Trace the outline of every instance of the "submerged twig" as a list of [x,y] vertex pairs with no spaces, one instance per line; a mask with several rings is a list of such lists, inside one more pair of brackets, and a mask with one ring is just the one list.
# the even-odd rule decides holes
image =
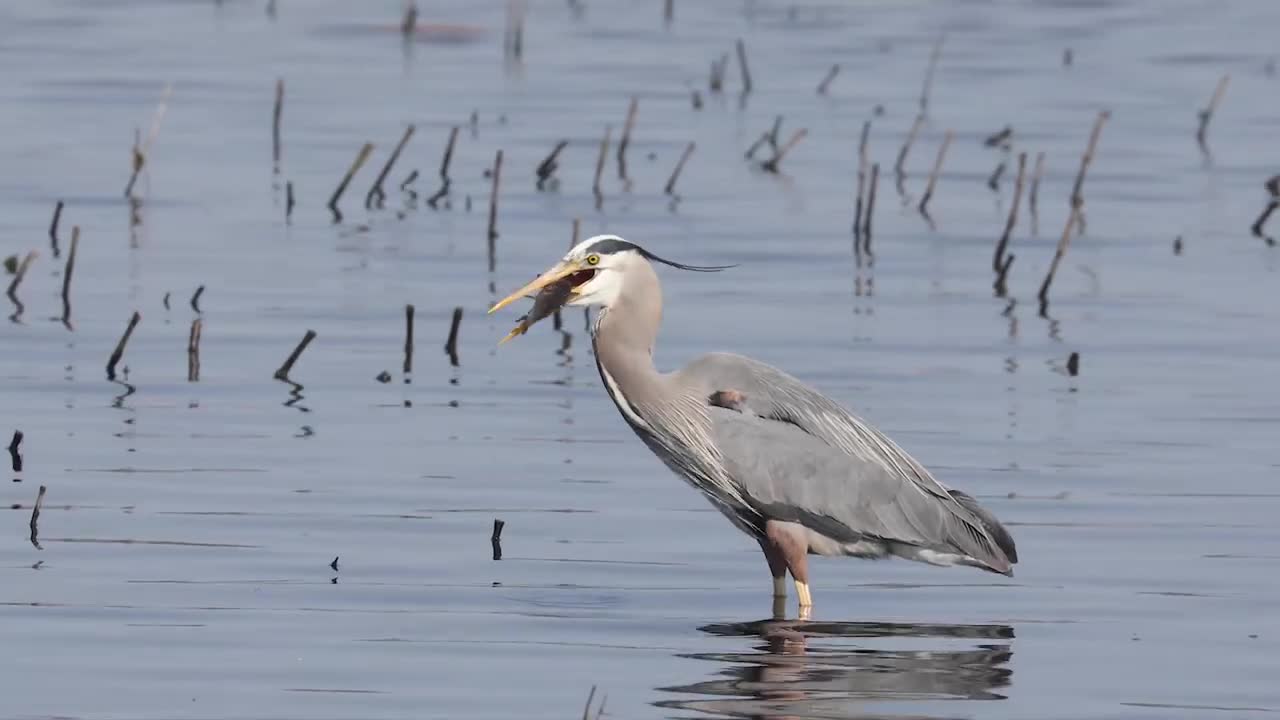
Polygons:
[[928,219],[927,205],[932,197],[941,172],[947,151],[953,139],[953,134],[952,130],[947,130],[938,151],[933,168],[928,179],[925,191],[918,205],[918,211]]
[[62,200],[58,200],[53,214],[49,230],[49,235],[51,243],[51,249],[54,260],[60,257],[60,253],[58,235],[58,229],[61,215],[65,204]]
[[335,222],[340,222],[343,216],[338,207],[338,203],[355,175],[368,159],[374,147],[373,143],[366,142],[362,147],[355,158],[329,200],[328,206],[333,214]]
[[38,549],[42,549],[38,541],[38,522],[47,489],[46,485],[41,485],[38,490],[37,497],[33,505],[29,525],[30,534],[28,539],[34,547]]
[[822,95],[827,95],[831,84],[840,72],[841,66],[838,64],[833,64],[823,79],[819,84],[817,88],[817,94]]
[[307,329],[301,340],[279,368],[275,372],[273,376],[275,379],[289,382],[289,375],[293,367],[301,355],[309,345],[316,337],[317,333],[313,330]]
[[742,94],[749,94],[752,90],[752,79],[747,60],[745,44],[740,37],[736,42],[736,51],[742,82]]
[[134,311],[124,332],[110,356],[106,368],[107,379],[113,381],[116,379],[116,367],[125,352],[126,345],[139,322],[141,318],[139,312]]
[[76,260],[80,233],[79,225],[73,226],[71,242],[68,253],[66,265],[63,275],[63,281],[61,295],[63,306],[62,323],[70,329],[71,302],[69,298],[70,288]]
[[12,471],[16,473],[22,472],[23,468],[23,457],[20,451],[20,446],[24,437],[24,433],[20,430],[15,430],[8,448],[9,453],[11,457],[11,463]]
[[1026,152],[1021,152],[1018,157],[1018,170],[1016,178],[1013,199],[1007,221],[1002,234],[997,244],[993,258],[993,272],[999,273],[1004,264],[1004,256],[1013,230],[1017,222],[1018,210],[1021,200],[1023,189],[1026,166]]
[[603,196],[601,186],[601,181],[611,140],[611,125],[606,125],[605,133],[602,139],[596,167],[593,185],[593,193],[595,197],[597,210],[601,207]]
[[1040,182],[1044,174],[1046,153],[1040,150],[1037,154],[1028,197],[1029,210],[1033,225],[1033,233],[1038,224],[1038,197]]
[[935,42],[931,51],[926,71],[920,99],[920,115],[927,115],[929,99],[932,89],[933,81],[942,48],[946,35],[942,33]]
[[412,372],[414,345],[415,306],[411,304],[406,304],[405,309],[405,317],[406,325],[404,349],[403,372],[406,376]]
[[188,356],[188,382],[199,382],[200,368],[199,345],[202,332],[202,318],[197,318],[193,320],[190,330],[187,350]]
[[868,257],[872,256],[871,246],[872,232],[872,219],[875,203],[880,169],[879,162],[871,165],[871,180],[868,188],[866,209],[862,234],[864,252]]
[[630,142],[630,137],[633,130],[638,109],[638,98],[632,96],[619,142],[616,155],[619,177],[622,181],[627,182],[626,162],[625,155]]
[[500,519],[494,519],[491,537],[492,556],[494,561],[501,560],[502,556],[501,539],[501,534],[506,522]]
[[805,137],[808,133],[807,129],[802,128],[795,131],[787,141],[779,147],[772,158],[762,164],[762,169],[769,173],[779,173],[779,165],[789,151]]
[[1062,235],[1059,240],[1049,268],[1040,288],[1038,294],[1040,305],[1040,313],[1044,315],[1048,306],[1048,292],[1059,265],[1067,250],[1074,227],[1079,218],[1079,212],[1078,208],[1072,208]]
[[449,356],[451,365],[455,367],[459,366],[459,359],[457,351],[457,344],[459,329],[463,314],[463,307],[455,307],[453,311],[451,321],[449,333],[444,347],[445,353]]
[[448,172],[457,139],[459,132],[459,127],[455,126],[451,128],[448,141],[442,157],[439,174],[442,184],[439,190],[427,200],[427,204],[435,210],[439,201],[448,195],[451,185],[451,181]]
[[1103,126],[1111,114],[1107,109],[1099,112],[1092,129],[1085,152],[1082,156],[1080,168],[1076,178],[1071,197],[1071,207],[1078,210],[1082,208],[1084,204],[1082,190],[1087,171],[1093,159]]
[[282,150],[281,126],[285,86],[283,78],[278,78],[276,83],[273,113],[272,137],[273,143],[273,170],[278,173],[280,169]]
[[[503,159],[503,152],[500,148],[496,152],[491,175],[491,193],[489,206],[488,225],[487,235],[491,242],[499,236],[496,227],[501,171]],[[490,253],[490,272],[494,269],[493,253]]]
[[413,135],[416,129],[414,124],[408,124],[401,138],[393,150],[366,196],[365,203],[366,208],[372,208],[375,204],[381,208],[385,200],[384,182],[407,144]]
[[686,163],[696,148],[696,143],[692,141],[687,145],[673,170],[665,187],[664,192],[668,195],[674,195],[674,191],[676,183]]
[[558,168],[558,156],[564,149],[569,144],[569,140],[561,140],[556,143],[553,149],[549,154],[538,166],[536,170],[537,181],[535,186],[539,190],[543,190],[547,181],[551,179],[553,175]]
[[1209,150],[1207,146],[1207,135],[1208,127],[1217,108],[1224,97],[1230,78],[1230,74],[1225,74],[1220,79],[1207,107],[1198,112],[1199,123],[1196,135],[1197,142],[1202,152],[1208,156]]
[[923,113],[916,116],[916,117],[898,154],[894,168],[896,175],[901,176],[905,174],[904,165],[911,148],[925,120]]

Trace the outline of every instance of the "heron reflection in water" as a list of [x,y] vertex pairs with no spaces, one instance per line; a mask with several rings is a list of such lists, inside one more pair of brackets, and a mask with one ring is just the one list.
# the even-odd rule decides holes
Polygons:
[[762,362],[730,353],[705,354],[669,374],[657,371],[652,356],[662,314],[662,295],[654,263],[702,273],[726,268],[693,266],[667,260],[615,235],[598,235],[580,243],[548,270],[489,309],[492,313],[525,296],[535,297],[534,308],[504,340],[522,333],[562,304],[599,307],[593,331],[594,356],[606,390],[629,426],[668,467],[689,482],[737,527],[758,541],[771,572],[776,607],[786,603],[786,572],[792,575],[802,618],[808,616],[811,605],[807,554],[880,558],[895,556],[940,566],[962,565],[1010,576],[1018,557],[1013,539],[997,519],[968,494],[942,485],[921,465],[876,428],[802,382]]
[[[687,697],[657,701],[657,706],[720,716],[770,719],[795,718],[926,718],[934,715],[884,713],[885,705],[908,703],[917,711],[921,704],[1005,699],[1004,689],[1010,685],[1013,629],[1005,625],[965,625],[767,620],[758,622],[712,624],[699,629],[720,638],[761,639],[753,648],[727,652],[682,654],[681,658],[712,662],[720,666],[713,679],[659,688],[661,692]],[[971,714],[946,707],[943,717]],[[913,648],[928,642],[930,649],[906,649],[904,639]]]

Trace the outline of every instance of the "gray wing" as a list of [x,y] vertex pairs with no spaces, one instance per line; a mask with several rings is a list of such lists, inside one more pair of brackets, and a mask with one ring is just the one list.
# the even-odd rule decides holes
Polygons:
[[727,469],[764,516],[795,521],[832,538],[855,542],[864,536],[967,555],[995,572],[1008,573],[1017,560],[1015,544],[1001,525],[969,496],[941,485],[928,471],[878,430],[802,382],[773,367],[739,355],[716,353],[699,357],[675,375],[685,388],[708,397],[719,391],[737,392],[731,405],[708,403],[713,435]]

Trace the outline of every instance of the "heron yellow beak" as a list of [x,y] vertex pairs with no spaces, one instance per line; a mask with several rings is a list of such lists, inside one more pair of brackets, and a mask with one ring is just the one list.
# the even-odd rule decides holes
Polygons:
[[567,263],[562,261],[526,285],[494,304],[487,312],[491,314],[503,308],[522,297],[534,297],[542,289],[576,272],[586,269],[579,263]]

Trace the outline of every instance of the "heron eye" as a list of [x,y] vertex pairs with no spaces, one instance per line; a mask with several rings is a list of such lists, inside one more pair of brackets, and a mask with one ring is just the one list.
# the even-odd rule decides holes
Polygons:
[[599,264],[600,260],[599,256],[595,254],[587,256],[586,260],[587,264],[591,266],[595,266]]

